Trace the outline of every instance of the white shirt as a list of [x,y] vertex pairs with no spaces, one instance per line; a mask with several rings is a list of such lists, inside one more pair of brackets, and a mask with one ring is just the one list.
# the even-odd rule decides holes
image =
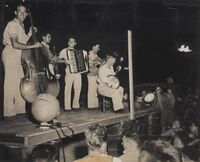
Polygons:
[[110,78],[107,76],[111,75],[115,75],[115,74],[113,66],[109,67],[105,64],[101,67],[100,67],[98,75],[98,82],[101,83],[101,82],[106,83],[110,83]]
[[[64,48],[64,50],[63,48],[59,54],[58,58],[61,59],[68,60],[67,54],[67,50],[70,48]],[[67,63],[65,70],[65,71],[68,75],[70,73],[69,66]]]
[[30,37],[26,34],[24,28],[23,24],[20,24],[19,20],[17,20],[16,18],[11,21],[9,22],[8,23],[4,31],[3,38],[3,44],[6,45],[12,46],[11,39],[12,37],[17,36],[19,44],[20,43],[26,44]]

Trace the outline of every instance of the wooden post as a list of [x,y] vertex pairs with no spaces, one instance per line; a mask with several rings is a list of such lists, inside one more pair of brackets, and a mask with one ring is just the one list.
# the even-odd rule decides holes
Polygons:
[[[4,75],[3,64],[0,58],[0,120],[3,119],[3,85]],[[0,1],[0,39],[2,42],[3,38],[3,34],[4,26],[5,20],[4,22],[5,17],[4,19],[5,13],[5,9],[6,5],[5,0],[1,0],[3,1]],[[1,55],[3,48],[2,43],[1,41],[0,49],[0,53]]]
[[133,78],[133,66],[132,62],[133,64],[132,53],[132,33],[129,29],[128,31],[128,60],[129,76],[129,97],[130,113],[130,119],[133,120],[135,119],[135,115],[134,102],[134,93]]

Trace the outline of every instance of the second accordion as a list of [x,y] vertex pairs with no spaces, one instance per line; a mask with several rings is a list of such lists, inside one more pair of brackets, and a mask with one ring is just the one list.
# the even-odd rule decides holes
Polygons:
[[73,62],[69,65],[70,73],[74,74],[72,73],[83,73],[88,72],[89,63],[88,59],[87,52],[83,50],[79,50],[69,49],[65,52],[67,52],[67,58],[71,60]]

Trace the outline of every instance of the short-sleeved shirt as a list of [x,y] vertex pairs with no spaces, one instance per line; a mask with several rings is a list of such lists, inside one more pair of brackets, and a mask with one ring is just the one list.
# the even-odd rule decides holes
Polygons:
[[[64,50],[63,48],[59,54],[58,58],[61,59],[68,60],[67,54],[67,50],[70,48],[64,48]],[[66,74],[70,74],[69,65],[66,65],[66,66],[65,70]]]
[[97,57],[99,56],[92,51],[89,51],[89,65],[92,65],[96,57]]
[[91,76],[96,76],[98,71],[97,67],[94,65],[94,63],[95,59],[99,56],[91,50],[90,52],[89,50],[89,56],[88,54],[89,62],[89,71],[88,75]]
[[3,38],[3,43],[6,47],[6,45],[12,46],[11,39],[12,37],[17,36],[19,44],[20,43],[26,44],[29,38],[29,36],[25,33],[24,26],[23,24],[20,24],[19,20],[17,20],[16,18],[11,21],[9,22],[8,23],[4,31]]

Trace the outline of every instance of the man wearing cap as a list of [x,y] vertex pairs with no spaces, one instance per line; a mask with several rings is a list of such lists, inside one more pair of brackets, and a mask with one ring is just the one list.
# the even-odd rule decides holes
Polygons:
[[104,64],[99,68],[98,77],[98,84],[99,82],[98,89],[98,93],[103,96],[110,97],[112,98],[113,108],[115,112],[119,112],[123,111],[124,108],[123,103],[123,94],[124,90],[122,86],[116,87],[112,86],[112,84],[111,84],[113,81],[116,82],[117,78],[113,77],[115,76],[115,74],[113,66],[116,62],[116,57],[117,57],[116,53],[114,53],[106,55],[106,60]]

